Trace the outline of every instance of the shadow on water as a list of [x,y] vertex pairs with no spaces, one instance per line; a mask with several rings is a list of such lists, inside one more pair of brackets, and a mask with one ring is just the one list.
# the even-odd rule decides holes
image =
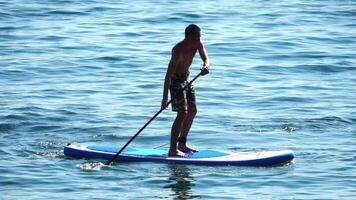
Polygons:
[[172,191],[172,195],[174,199],[188,199],[199,198],[202,196],[196,195],[195,196],[191,190],[194,185],[194,179],[192,175],[190,174],[190,170],[187,166],[183,165],[177,165],[169,164],[168,167],[170,174],[169,179],[168,177],[167,184],[163,187],[167,188],[171,188]]

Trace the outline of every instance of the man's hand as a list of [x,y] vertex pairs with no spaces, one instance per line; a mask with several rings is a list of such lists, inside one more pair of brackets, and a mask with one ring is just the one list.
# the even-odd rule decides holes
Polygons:
[[164,109],[169,105],[167,104],[168,102],[167,98],[163,98],[162,101],[161,105],[161,109]]
[[209,67],[208,66],[204,66],[201,68],[201,72],[202,76],[203,76],[209,73]]

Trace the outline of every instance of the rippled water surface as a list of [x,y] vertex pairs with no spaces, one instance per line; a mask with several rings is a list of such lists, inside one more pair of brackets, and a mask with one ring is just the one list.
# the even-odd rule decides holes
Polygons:
[[[237,199],[353,199],[356,195],[356,158],[355,154],[356,112],[356,2],[351,0],[277,1],[122,1],[105,0],[7,1],[0,0],[0,199]],[[190,134],[189,143],[196,148],[230,151],[255,151],[289,149],[294,150],[296,158],[294,163],[285,166],[264,168],[187,166],[150,163],[115,163],[111,166],[101,166],[99,161],[69,158],[63,155],[63,147],[68,143],[123,145],[160,109],[163,82],[172,46],[184,38],[184,28],[191,23],[197,23],[202,29],[202,38],[211,59],[211,73],[196,80],[198,114]],[[175,115],[168,108],[129,146],[143,148],[154,148],[168,143],[171,124]],[[197,55],[191,69],[192,76],[198,74],[201,61]]]

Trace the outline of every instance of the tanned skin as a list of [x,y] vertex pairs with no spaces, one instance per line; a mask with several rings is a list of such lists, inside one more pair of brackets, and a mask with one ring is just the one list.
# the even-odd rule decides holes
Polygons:
[[[203,76],[209,73],[209,69],[210,65],[209,58],[206,50],[200,38],[201,35],[199,30],[199,33],[187,35],[184,40],[175,45],[172,50],[172,55],[170,60],[165,78],[164,84],[162,104],[161,105],[162,109],[167,107],[168,97],[168,92],[170,85],[172,76],[175,74],[185,74],[189,72],[189,69],[193,61],[194,56],[198,51],[203,63],[201,70]],[[188,111],[178,111],[174,122],[171,129],[171,133],[170,148],[167,156],[175,156],[184,157],[186,152],[193,151],[191,152],[196,152],[196,150],[189,147],[185,144],[178,143],[178,137],[182,137],[186,138],[188,134],[192,124],[195,116],[197,112],[196,106],[188,106]]]

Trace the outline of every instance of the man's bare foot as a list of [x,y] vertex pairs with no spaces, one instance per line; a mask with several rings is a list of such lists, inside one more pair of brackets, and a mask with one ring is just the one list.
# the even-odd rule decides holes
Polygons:
[[182,157],[186,157],[186,154],[183,152],[177,149],[175,150],[169,150],[168,155],[169,156]]
[[179,150],[185,153],[194,152],[192,153],[198,152],[198,151],[185,145],[186,144],[179,144],[178,147]]

